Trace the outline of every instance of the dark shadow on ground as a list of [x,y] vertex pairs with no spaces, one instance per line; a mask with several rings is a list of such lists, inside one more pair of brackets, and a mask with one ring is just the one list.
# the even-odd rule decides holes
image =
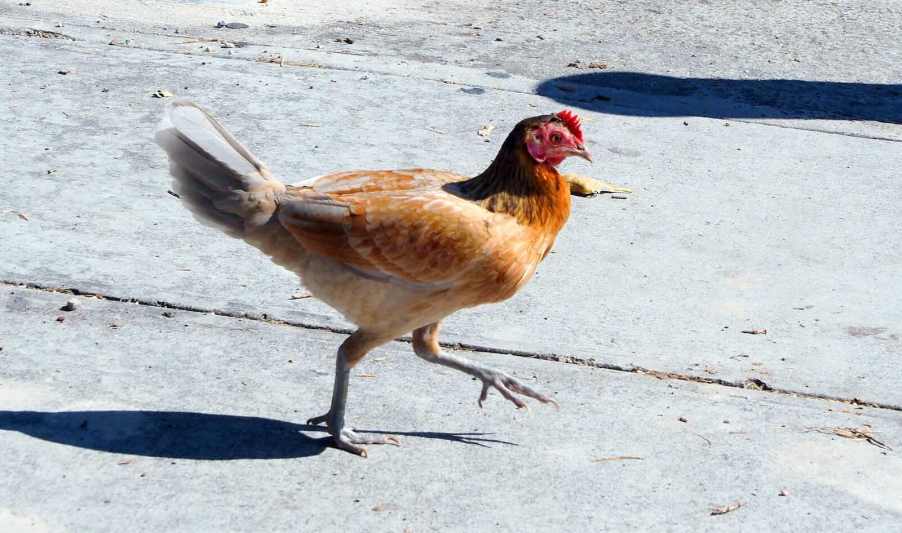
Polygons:
[[546,80],[537,89],[538,93],[574,106],[604,113],[637,116],[699,116],[713,118],[774,118],[821,119],[902,123],[902,84],[885,84],[775,79],[752,79],[684,78],[644,73],[611,71],[583,73]]
[[[215,460],[300,458],[318,455],[333,442],[322,426],[306,425],[264,418],[187,412],[135,411],[74,411],[64,412],[0,411],[0,430],[17,431],[36,438],[65,445],[114,453],[178,459]],[[480,433],[388,432],[392,434],[437,439],[483,446],[487,443],[513,444],[504,441],[482,438]],[[314,438],[304,435],[302,431],[323,432],[323,438]]]

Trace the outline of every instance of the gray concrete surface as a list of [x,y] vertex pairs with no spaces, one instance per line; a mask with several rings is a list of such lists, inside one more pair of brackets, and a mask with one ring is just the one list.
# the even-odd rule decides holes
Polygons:
[[[897,456],[867,443],[809,431],[867,424],[890,446],[899,442],[902,402],[898,363],[902,357],[902,242],[899,219],[902,117],[898,43],[890,38],[902,19],[896,3],[708,3],[676,9],[654,3],[556,3],[354,2],[328,7],[277,2],[102,2],[79,0],[57,4],[0,2],[0,158],[0,279],[3,285],[0,370],[0,447],[11,475],[0,484],[0,523],[56,530],[118,530],[139,514],[148,529],[320,529],[345,524],[390,530],[555,528],[563,518],[584,529],[745,529],[821,530],[827,527],[884,531],[902,518]],[[150,97],[159,89],[195,99],[211,110],[288,182],[336,170],[421,165],[475,174],[489,162],[506,130],[522,117],[575,106],[583,117],[595,165],[568,164],[568,169],[634,187],[629,199],[576,199],[570,223],[534,281],[509,303],[462,312],[447,321],[445,340],[495,355],[473,354],[552,386],[565,408],[514,415],[499,399],[478,412],[462,377],[424,367],[399,343],[374,356],[352,385],[351,419],[363,427],[410,433],[401,449],[374,450],[365,466],[325,446],[318,434],[299,424],[328,401],[330,358],[347,324],[328,308],[311,299],[291,300],[299,282],[244,245],[198,225],[166,190],[165,161],[150,139],[165,100]],[[97,293],[105,297],[55,323],[62,297],[51,288]],[[463,444],[454,432],[492,433],[488,448]],[[744,507],[723,516],[708,516],[709,507],[739,499]],[[176,308],[177,319],[159,318],[163,309],[114,301],[133,300]],[[46,487],[82,487],[48,503]],[[247,30],[214,29],[218,20],[247,22]],[[639,455],[644,459],[591,463],[596,456]],[[85,436],[71,427],[79,416],[98,432]],[[566,64],[606,61],[607,69],[576,69]],[[484,123],[498,127],[487,143],[475,133]],[[294,327],[238,318],[245,315],[289,321]],[[131,323],[110,331],[102,323],[121,319]],[[744,390],[763,383],[784,393]],[[826,402],[817,395],[872,405]]]
[[[0,305],[11,319],[1,323],[0,412],[4,477],[0,523],[34,525],[36,529],[80,531],[371,530],[613,530],[886,531],[902,517],[902,463],[897,454],[864,442],[821,433],[817,429],[870,425],[881,443],[902,442],[898,413],[821,400],[807,400],[705,384],[661,381],[654,378],[496,354],[466,353],[553,392],[562,409],[538,407],[519,413],[494,394],[482,411],[476,405],[479,385],[452,371],[419,362],[405,342],[378,349],[354,371],[349,416],[358,429],[399,434],[403,446],[374,448],[366,461],[328,447],[320,429],[303,425],[303,419],[324,409],[331,391],[332,350],[342,337],[333,333],[192,312],[163,316],[164,308],[79,298],[80,308],[55,321],[69,295],[4,286]],[[743,506],[727,515],[710,516],[711,508],[738,502]]]

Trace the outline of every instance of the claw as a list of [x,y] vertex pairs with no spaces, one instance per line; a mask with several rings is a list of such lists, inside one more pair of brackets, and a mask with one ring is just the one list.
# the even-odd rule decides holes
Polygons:
[[558,402],[528,387],[512,377],[500,372],[492,371],[492,373],[482,378],[483,386],[478,401],[479,408],[482,408],[490,387],[494,388],[505,398],[515,404],[518,409],[524,409],[528,410],[528,405],[514,394],[517,394],[538,400],[542,403],[549,403],[559,408]]

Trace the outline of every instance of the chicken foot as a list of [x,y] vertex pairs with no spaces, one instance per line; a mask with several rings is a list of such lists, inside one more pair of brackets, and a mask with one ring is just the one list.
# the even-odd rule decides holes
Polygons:
[[368,456],[366,448],[361,445],[368,444],[390,444],[398,446],[400,443],[396,436],[386,435],[363,436],[344,426],[350,372],[351,368],[372,348],[381,343],[374,341],[359,330],[344,341],[337,351],[335,377],[331,406],[326,414],[308,419],[307,425],[318,425],[325,422],[328,430],[332,436],[336,447],[364,457]]
[[502,372],[445,352],[441,348],[438,342],[438,331],[441,323],[434,323],[418,329],[413,332],[413,346],[415,354],[427,361],[445,366],[465,373],[482,380],[482,388],[478,401],[480,408],[486,399],[489,389],[494,388],[505,398],[515,404],[518,409],[527,407],[526,403],[516,395],[519,395],[535,399],[542,403],[549,403],[559,407],[556,401],[538,392],[514,378]]

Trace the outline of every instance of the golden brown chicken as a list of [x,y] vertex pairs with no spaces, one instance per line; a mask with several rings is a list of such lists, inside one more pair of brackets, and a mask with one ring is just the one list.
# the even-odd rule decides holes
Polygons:
[[531,278],[570,214],[570,186],[555,169],[568,155],[591,159],[583,141],[579,118],[569,111],[525,119],[512,130],[489,168],[471,179],[447,172],[423,169],[342,172],[314,178],[297,185],[285,185],[205,111],[186,100],[171,104],[155,138],[169,155],[175,191],[199,220],[256,246],[278,264],[298,274],[310,293],[333,307],[359,328],[339,346],[331,407],[327,413],[309,420],[313,425],[325,422],[338,447],[366,456],[365,444],[398,444],[393,436],[363,436],[345,426],[345,409],[350,369],[375,347],[412,331],[414,352],[423,359],[464,372],[481,380],[480,407],[492,387],[518,407],[526,406],[519,395],[550,404],[555,401],[506,374],[442,351],[437,339],[441,319],[459,309],[507,299]]

